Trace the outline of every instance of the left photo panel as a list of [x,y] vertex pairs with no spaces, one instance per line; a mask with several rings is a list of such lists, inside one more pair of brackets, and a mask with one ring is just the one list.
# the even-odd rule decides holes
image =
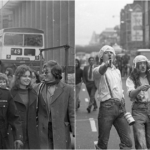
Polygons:
[[75,0],[58,1],[50,0],[46,1],[40,0],[37,1],[33,0],[20,0],[22,1],[14,0],[0,0],[0,119],[0,145],[0,149],[75,149],[75,142],[76,144],[75,135],[76,135],[75,126],[76,107],[75,100],[75,22]]

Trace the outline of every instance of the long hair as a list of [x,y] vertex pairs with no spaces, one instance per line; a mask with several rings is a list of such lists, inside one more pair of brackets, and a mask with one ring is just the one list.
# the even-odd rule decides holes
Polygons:
[[[20,82],[20,78],[24,75],[26,71],[29,71],[32,76],[32,72],[30,67],[26,65],[21,65],[19,66],[18,66],[15,72],[15,76],[14,79],[12,86],[12,88],[19,88]],[[31,83],[30,83],[28,87],[32,86],[31,85]]]
[[13,76],[14,73],[12,68],[7,68],[6,71],[8,71],[8,75],[6,76]]
[[[140,72],[138,68],[139,68],[139,64],[137,62],[136,68],[134,68],[129,77],[134,83],[135,84],[135,88],[138,88],[136,87],[141,86],[140,79]],[[147,67],[146,72],[147,73],[145,73],[147,77],[147,79],[150,85],[150,74],[148,66],[148,63],[146,63],[146,69]]]
[[76,60],[78,64],[76,68],[79,69],[81,65],[79,59],[76,58],[75,60]]
[[63,71],[61,66],[54,60],[50,60],[44,64],[43,67],[43,68],[47,67],[51,68],[51,72],[55,79],[60,80],[62,79],[62,71]]
[[36,83],[40,83],[41,82],[40,77],[40,75],[36,72],[38,71],[33,70],[31,71],[35,74],[36,82]]

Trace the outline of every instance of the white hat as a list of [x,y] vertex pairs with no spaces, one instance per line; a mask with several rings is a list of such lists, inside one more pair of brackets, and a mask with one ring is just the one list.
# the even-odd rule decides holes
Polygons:
[[141,55],[139,55],[135,57],[133,61],[133,62],[136,68],[136,64],[139,62],[145,61],[148,62],[148,60],[145,56]]
[[99,52],[99,58],[101,59],[103,56],[104,52],[109,51],[113,53],[115,55],[116,55],[115,52],[114,48],[108,45],[106,45],[102,47]]

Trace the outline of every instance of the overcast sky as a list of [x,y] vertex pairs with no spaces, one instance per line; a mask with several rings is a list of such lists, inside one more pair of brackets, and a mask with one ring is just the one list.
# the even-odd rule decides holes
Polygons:
[[76,45],[80,45],[85,46],[83,45],[88,45],[92,35],[93,31],[94,31],[98,34],[100,34],[106,28],[112,28],[116,25],[119,25],[120,19],[120,17],[119,19],[121,9],[127,4],[131,4],[135,1],[133,0],[75,0],[75,41]]

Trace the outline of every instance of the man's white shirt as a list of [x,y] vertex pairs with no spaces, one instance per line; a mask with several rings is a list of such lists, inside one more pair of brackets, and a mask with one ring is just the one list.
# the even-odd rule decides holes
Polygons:
[[100,101],[105,101],[111,98],[110,92],[105,78],[105,75],[106,73],[107,77],[108,80],[109,84],[109,85],[111,89],[112,95],[113,93],[113,98],[118,98],[120,100],[124,97],[123,93],[122,84],[121,75],[119,70],[113,65],[112,68],[108,67],[104,75],[102,75],[99,73],[99,69],[101,66],[101,65],[99,66],[94,68],[93,71],[94,80],[96,84],[96,86],[98,90]]

